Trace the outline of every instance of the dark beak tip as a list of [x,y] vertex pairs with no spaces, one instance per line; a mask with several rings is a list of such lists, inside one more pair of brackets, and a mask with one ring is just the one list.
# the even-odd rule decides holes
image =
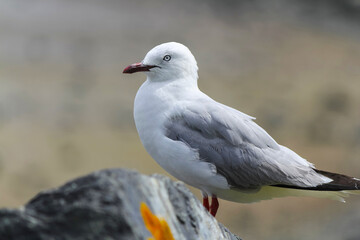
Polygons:
[[128,66],[124,69],[122,73],[125,74],[130,74],[134,72],[131,71],[132,67],[130,64],[129,66]]
[[131,74],[137,72],[147,72],[152,68],[156,67],[158,66],[151,65],[147,65],[140,63],[136,63],[132,64],[126,67],[123,71],[124,74]]
[[144,65],[141,63],[136,63],[132,64],[126,67],[123,71],[124,74],[130,74],[141,71],[144,71]]

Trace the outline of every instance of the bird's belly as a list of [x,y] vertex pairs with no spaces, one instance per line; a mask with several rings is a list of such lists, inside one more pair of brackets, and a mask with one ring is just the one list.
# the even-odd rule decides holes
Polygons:
[[211,192],[213,188],[228,189],[228,184],[225,178],[217,174],[215,166],[203,161],[199,160],[197,152],[195,151],[185,144],[179,141],[174,141],[165,137],[163,134],[155,133],[146,138],[139,133],[141,139],[146,150],[158,164],[173,176],[182,181],[206,192]]
[[[134,108],[134,117],[137,130],[141,140],[146,150],[159,165],[176,178],[188,184],[198,188],[208,193],[208,189],[216,188],[225,189],[229,188],[226,179],[222,176],[217,174],[215,166],[200,160],[197,152],[181,141],[174,141],[166,137],[164,123],[170,119],[167,119],[169,111],[174,109],[175,106],[155,95],[151,89],[147,89],[148,85],[144,84],[136,96]],[[150,107],[149,102],[153,103]]]
[[199,160],[197,152],[195,151],[185,144],[179,141],[174,141],[166,137],[161,128],[158,128],[143,126],[143,121],[136,124],[140,138],[146,150],[157,163],[174,177],[211,195],[214,189],[228,189],[229,185],[224,177],[216,173],[216,168],[210,164]]

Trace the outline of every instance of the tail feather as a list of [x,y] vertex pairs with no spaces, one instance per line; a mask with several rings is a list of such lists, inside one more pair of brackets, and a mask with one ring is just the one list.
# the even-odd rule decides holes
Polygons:
[[343,202],[345,202],[345,198],[353,194],[360,195],[360,179],[358,179],[344,175],[313,169],[318,173],[331,179],[334,181],[313,187],[302,187],[294,185],[287,185],[281,184],[265,186],[261,187],[258,191],[248,191],[234,188],[232,189],[217,190],[216,195],[223,199],[243,203],[248,203],[275,198],[286,197],[309,197],[326,198]]
[[320,191],[304,189],[284,188],[280,187],[268,186],[263,186],[259,191],[255,192],[245,192],[238,189],[224,190],[217,191],[216,194],[220,198],[231,201],[245,203],[249,203],[276,198],[289,197],[308,197],[325,198],[342,202],[345,202],[345,198],[356,191]]
[[333,180],[331,182],[312,187],[302,187],[290,185],[286,185],[282,184],[273,185],[271,186],[287,188],[300,189],[306,190],[325,191],[333,191],[354,190],[360,190],[360,179],[358,179],[341,174],[333,173],[321,170],[314,169],[317,173],[327,177]]

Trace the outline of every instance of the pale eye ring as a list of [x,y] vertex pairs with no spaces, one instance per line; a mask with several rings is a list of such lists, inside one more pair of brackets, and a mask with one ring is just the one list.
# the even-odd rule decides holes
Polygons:
[[171,60],[171,56],[169,55],[165,55],[163,58],[164,61],[170,61]]

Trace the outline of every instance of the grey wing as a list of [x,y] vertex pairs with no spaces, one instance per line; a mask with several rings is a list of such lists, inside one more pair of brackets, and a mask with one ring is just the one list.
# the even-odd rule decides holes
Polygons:
[[176,141],[181,141],[188,145],[199,153],[200,160],[205,161],[215,165],[218,174],[223,175],[231,186],[238,188],[256,188],[263,185],[270,185],[279,184],[304,187],[315,186],[329,181],[329,179],[317,173],[313,170],[313,165],[287,148],[277,144],[274,139],[253,121],[252,118],[238,111],[215,102],[211,104],[198,105],[186,108],[181,114],[174,115],[166,126],[167,137]]

